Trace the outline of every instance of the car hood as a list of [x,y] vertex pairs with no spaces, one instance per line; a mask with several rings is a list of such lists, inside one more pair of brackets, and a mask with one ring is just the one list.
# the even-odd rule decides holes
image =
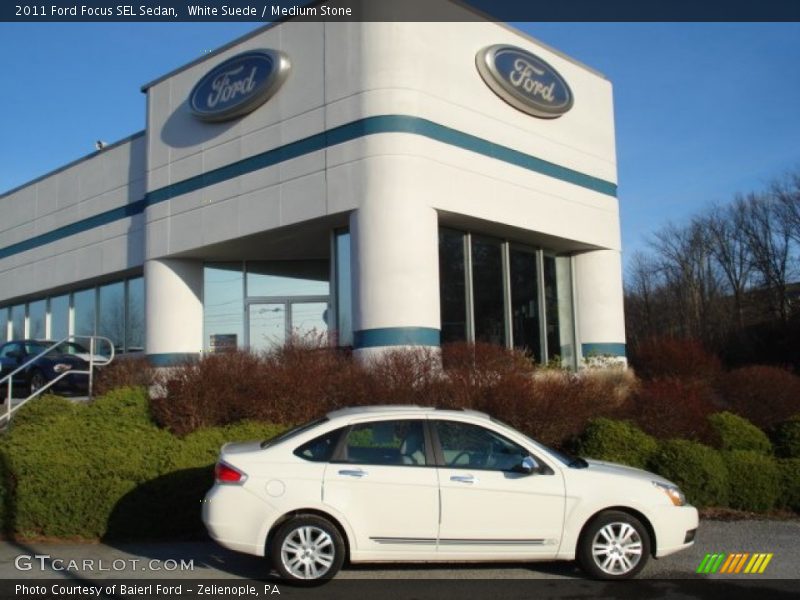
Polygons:
[[[77,353],[72,355],[84,361],[89,362],[92,357],[91,353]],[[108,361],[107,357],[101,355],[95,354],[93,358],[94,362],[99,363],[104,363]]]
[[648,481],[657,481],[665,484],[674,485],[674,483],[657,474],[633,467],[610,462],[601,461],[590,459],[586,459],[590,470],[597,473],[602,473],[614,476],[619,476],[634,479]]

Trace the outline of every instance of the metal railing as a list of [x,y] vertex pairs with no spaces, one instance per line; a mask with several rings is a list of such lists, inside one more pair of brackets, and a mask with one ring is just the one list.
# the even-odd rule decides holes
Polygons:
[[[21,406],[45,392],[62,379],[71,375],[88,375],[88,397],[92,398],[94,370],[95,366],[105,366],[112,362],[115,356],[115,350],[113,342],[108,338],[101,336],[84,336],[70,335],[54,343],[35,356],[27,360],[10,373],[0,378],[0,386],[5,384],[7,388],[6,399],[6,411],[0,415],[0,422],[9,423],[12,416]],[[76,340],[89,340],[89,349],[88,370],[67,369],[63,371],[44,385],[35,390],[30,389],[30,394],[12,406],[14,380],[14,376],[28,368],[41,358],[61,345]],[[105,341],[110,349],[110,355],[99,360],[94,359],[97,346],[97,341]]]

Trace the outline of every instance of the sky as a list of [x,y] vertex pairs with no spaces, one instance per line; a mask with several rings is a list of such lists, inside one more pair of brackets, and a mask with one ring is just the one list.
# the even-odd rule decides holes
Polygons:
[[[607,75],[614,87],[615,118],[623,250],[626,263],[636,251],[646,249],[649,236],[670,221],[682,222],[712,202],[727,202],[737,194],[763,189],[773,179],[800,166],[800,23],[608,23],[513,23],[518,28]],[[93,151],[95,140],[115,141],[145,128],[145,97],[140,86],[259,26],[253,23],[0,23],[0,56],[4,56],[0,86],[0,194]]]

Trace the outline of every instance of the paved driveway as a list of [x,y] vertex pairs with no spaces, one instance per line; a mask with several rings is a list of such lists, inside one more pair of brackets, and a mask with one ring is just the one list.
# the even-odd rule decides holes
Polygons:
[[[796,598],[800,588],[797,584],[800,572],[800,521],[747,521],[731,522],[703,521],[697,543],[693,548],[664,559],[651,561],[635,587],[609,588],[604,584],[585,580],[572,564],[560,562],[516,564],[429,565],[387,566],[352,566],[342,571],[335,582],[340,588],[324,587],[327,597],[351,598],[359,592],[373,592],[389,598],[498,597],[530,598],[535,589],[536,595],[550,597],[699,597]],[[20,543],[0,542],[0,579],[59,580],[75,582],[168,579],[189,583],[198,580],[237,584],[252,580],[269,580],[265,560],[228,551],[210,542],[133,544]],[[774,557],[763,575],[699,576],[694,573],[705,553],[760,552],[773,553]],[[543,580],[538,583],[517,580]]]

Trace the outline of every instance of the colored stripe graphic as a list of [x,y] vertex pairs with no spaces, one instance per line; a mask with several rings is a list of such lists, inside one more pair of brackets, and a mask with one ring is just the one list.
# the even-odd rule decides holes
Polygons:
[[763,574],[774,555],[773,553],[707,553],[702,560],[696,569],[696,573],[701,574]]

